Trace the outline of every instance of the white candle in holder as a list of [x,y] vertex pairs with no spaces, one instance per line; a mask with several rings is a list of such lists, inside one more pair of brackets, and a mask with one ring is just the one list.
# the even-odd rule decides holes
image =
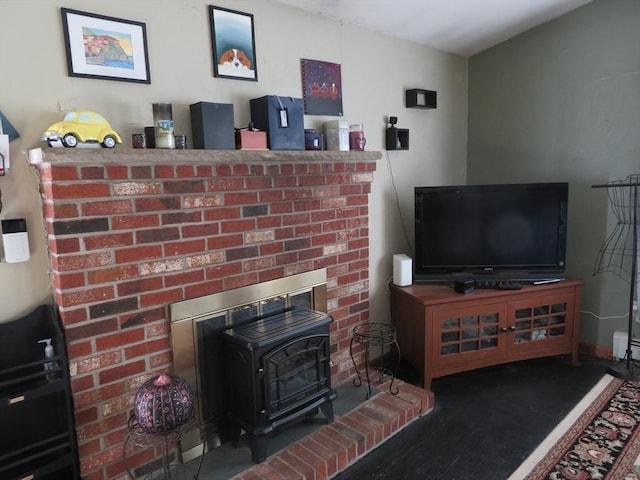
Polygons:
[[152,103],[153,111],[155,134],[155,148],[166,148],[171,149],[175,148],[174,129],[174,125],[172,115],[172,105],[167,103]]

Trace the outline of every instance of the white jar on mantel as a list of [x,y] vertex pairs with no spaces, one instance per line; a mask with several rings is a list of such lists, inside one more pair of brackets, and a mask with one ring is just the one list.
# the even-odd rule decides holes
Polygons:
[[339,120],[335,120],[333,121],[325,122],[324,126],[325,130],[326,142],[327,150],[342,151],[349,151],[349,126],[347,121]]
[[172,112],[172,105],[168,103],[152,103],[155,132],[155,148],[166,148],[171,149],[175,148],[174,127]]

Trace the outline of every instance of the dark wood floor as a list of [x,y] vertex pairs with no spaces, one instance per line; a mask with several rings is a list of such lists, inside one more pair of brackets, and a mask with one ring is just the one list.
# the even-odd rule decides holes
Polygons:
[[[418,479],[423,480],[505,480],[594,385],[604,374],[609,362],[591,357],[581,358],[581,366],[570,366],[564,357],[552,357],[486,368],[435,379],[431,388],[435,394],[436,406],[434,410],[409,426],[377,449],[334,478],[340,480]],[[413,372],[405,367],[399,376],[406,380],[415,380]]]

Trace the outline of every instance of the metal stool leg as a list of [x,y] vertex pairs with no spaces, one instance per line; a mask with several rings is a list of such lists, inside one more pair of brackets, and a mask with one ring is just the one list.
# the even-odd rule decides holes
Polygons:
[[399,392],[399,388],[396,384],[395,388],[393,384],[394,383],[400,363],[401,358],[399,344],[395,338],[392,345],[394,345],[396,350],[396,354],[397,358],[395,367],[392,373],[392,379],[389,388],[389,392],[395,396]]
[[353,379],[353,386],[358,387],[362,385],[362,379],[356,363],[355,359],[353,355],[353,345],[356,337],[352,337],[349,348],[350,354],[357,376],[358,377]]
[[376,340],[376,345],[380,345],[380,361],[379,365],[377,369],[378,373],[378,382],[381,383],[383,382],[385,371],[385,346],[384,335],[379,331],[379,337],[377,341]]
[[369,346],[367,343],[365,346],[365,369],[368,388],[368,392],[366,397],[367,399],[371,398],[371,384],[369,372],[369,366],[370,360],[369,356],[370,354],[369,350]]

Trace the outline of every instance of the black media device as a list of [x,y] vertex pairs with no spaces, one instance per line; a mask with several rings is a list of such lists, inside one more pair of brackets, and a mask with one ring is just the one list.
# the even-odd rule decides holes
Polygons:
[[529,183],[515,184],[449,186],[427,186],[415,187],[415,240],[414,281],[443,283],[473,281],[505,281],[534,282],[565,278],[565,267],[567,236],[568,183]]
[[454,281],[454,291],[458,293],[467,294],[472,293],[475,289],[475,282],[472,280],[467,280],[465,281]]

